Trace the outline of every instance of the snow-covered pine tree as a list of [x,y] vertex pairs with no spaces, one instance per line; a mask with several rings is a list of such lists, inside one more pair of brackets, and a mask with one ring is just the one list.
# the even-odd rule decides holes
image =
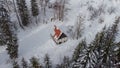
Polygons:
[[37,17],[39,14],[39,9],[37,4],[37,0],[31,0],[31,4],[32,16],[36,18],[36,23],[39,23],[37,21]]
[[69,57],[67,57],[65,56],[63,60],[63,63],[61,64],[62,68],[70,68],[70,61]]
[[34,16],[38,16],[39,12],[38,5],[37,6],[37,1],[35,0],[31,0],[31,4],[32,14]]
[[[5,39],[3,34],[1,28],[0,29],[0,46],[6,45],[5,44]],[[0,27],[1,27],[2,24],[0,24]]]
[[20,68],[19,64],[15,61],[13,61],[13,68]]
[[117,48],[115,58],[116,59],[115,62],[114,66],[118,68],[120,68],[120,42],[115,45],[117,45],[116,50]]
[[[82,65],[79,64],[81,64],[79,59],[85,54],[83,53],[87,53],[82,51],[86,51],[83,49],[86,49],[87,45],[85,40],[81,40],[83,41],[79,43],[77,47],[76,47],[74,52],[73,55],[71,66],[73,68],[78,68]],[[82,61],[82,60],[81,59],[81,61]]]
[[17,1],[18,10],[22,23],[23,26],[28,26],[30,23],[29,15],[28,8],[27,8],[25,0],[17,0],[16,3]]
[[[11,5],[9,4],[11,1],[8,0],[0,0],[0,2],[2,2],[2,4],[4,4],[5,7],[6,7],[6,8],[9,12],[11,12]],[[8,3],[9,2],[9,3]]]
[[52,68],[52,63],[51,62],[48,54],[46,54],[44,60],[45,65],[44,68]]
[[70,68],[70,64],[71,62],[69,58],[70,57],[67,57],[65,56],[62,63],[60,64],[58,64],[57,63],[56,68]]
[[83,47],[84,48],[86,45],[86,43],[84,39],[83,41],[79,43],[77,47],[76,46],[75,50],[73,54],[72,61],[76,61],[75,62],[78,60],[80,53]]
[[22,68],[28,68],[28,65],[27,60],[26,62],[24,58],[23,57],[21,61],[22,63]]
[[103,47],[101,49],[101,58],[102,64],[101,65],[102,67],[106,67],[109,68],[114,67],[115,62],[115,58],[116,52],[115,48],[117,48],[116,44],[115,46],[116,42],[115,44],[115,39],[117,35],[118,30],[118,26],[120,17],[118,17],[115,21],[112,27],[108,27],[110,28],[106,31],[104,39],[105,39],[104,42]]
[[39,62],[39,59],[35,57],[32,57],[30,60],[31,64],[31,68],[43,68]]
[[[91,41],[90,47],[93,46],[94,46],[93,49],[94,50],[93,53],[94,58],[93,59],[94,62],[92,62],[93,66],[99,68],[101,68],[101,58],[100,60],[101,56],[100,58],[101,52],[102,51],[101,48],[105,45],[103,45],[105,40],[104,37],[105,37],[106,27],[104,27],[102,31],[96,35],[94,40],[93,41],[92,43]],[[95,60],[94,61],[94,59],[95,59]]]
[[56,68],[62,68],[62,66],[58,64],[57,63]]
[[13,23],[11,22],[7,11],[2,4],[0,7],[0,24],[1,24],[0,28],[4,36],[4,40],[6,45],[7,45],[7,50],[9,55],[11,59],[14,59],[18,57],[18,48],[17,37],[15,31],[13,27],[14,27]]
[[[99,51],[98,53],[100,46],[99,48],[100,43],[98,42],[100,42],[104,39],[103,36],[104,38],[103,34],[104,36],[104,31],[102,31],[102,32],[97,34],[95,38],[95,39],[91,44],[87,45],[85,41],[84,41],[78,45],[82,47],[75,47],[79,49],[76,50],[79,51],[79,54],[77,54],[77,57],[72,64],[72,67],[79,68],[96,68],[96,67],[97,66],[97,67],[98,68],[99,68],[97,65],[97,64],[99,64],[98,60],[99,56]],[[75,49],[75,51],[74,54],[76,51]]]
[[[2,20],[3,19],[0,19],[0,46],[5,45],[5,41],[4,34],[2,31],[2,28],[1,28],[3,25]],[[1,9],[3,8],[3,2],[0,2],[1,6],[0,4]],[[3,16],[2,12],[2,10],[0,13],[0,18],[1,18],[2,18],[2,14]]]
[[115,61],[116,52],[115,49],[117,46],[115,45],[116,43],[115,44],[115,39],[117,32],[117,27],[119,20],[120,19],[117,19],[112,27],[110,27],[107,29],[104,28],[102,32],[97,34],[94,41],[88,46],[83,49],[81,49],[81,51],[79,55],[79,59],[78,57],[77,62],[74,63],[75,66],[73,67],[80,68],[78,67],[85,68],[102,68],[100,67],[105,68],[109,68],[114,67]]

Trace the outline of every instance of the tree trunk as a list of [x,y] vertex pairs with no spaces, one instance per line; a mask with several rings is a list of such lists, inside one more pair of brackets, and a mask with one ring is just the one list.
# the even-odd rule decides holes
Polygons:
[[20,18],[17,10],[16,7],[15,1],[13,0],[14,9],[16,13],[16,16],[18,20],[19,24],[22,29],[24,29],[24,27],[22,26]]
[[36,18],[36,24],[38,24],[38,17],[36,15],[35,20]]

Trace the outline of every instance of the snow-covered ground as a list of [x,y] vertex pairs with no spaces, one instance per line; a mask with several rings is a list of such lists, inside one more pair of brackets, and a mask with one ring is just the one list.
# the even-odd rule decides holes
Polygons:
[[[33,29],[29,29],[25,31],[20,31],[18,34],[19,42],[18,40],[19,46],[19,58],[20,60],[23,56],[26,60],[28,60],[32,57],[35,56],[39,58],[40,58],[40,62],[43,62],[45,54],[48,54],[50,57],[50,59],[54,65],[59,63],[62,62],[64,56],[69,56],[71,58],[74,51],[74,49],[80,41],[81,40],[85,38],[88,44],[89,43],[94,39],[94,38],[97,33],[101,31],[104,26],[106,25],[107,27],[112,25],[115,20],[115,17],[120,15],[120,8],[117,6],[120,4],[119,0],[118,1],[108,0],[71,0],[69,1],[70,5],[68,8],[72,9],[69,11],[68,12],[68,21],[65,22],[61,22],[61,23],[57,21],[56,22],[52,22],[47,24],[39,25],[36,27],[31,28]],[[70,39],[66,42],[62,44],[58,45],[57,46],[49,35],[54,33],[53,31],[54,25],[57,25],[62,31],[66,31],[67,27],[67,26],[72,25],[72,27],[75,23],[76,19],[79,14],[80,14],[85,17],[84,22],[83,24],[84,28],[82,36],[79,40],[73,40],[69,38]],[[109,15],[111,14],[106,13],[101,16],[104,17],[104,22],[102,23],[98,23],[99,16],[96,20],[92,21],[89,21],[88,19],[90,15],[90,14],[87,9],[87,8],[89,5],[93,5],[94,7],[98,8],[98,6],[102,4],[102,3],[106,5],[105,12],[107,12],[107,9],[112,6],[116,7],[116,13]],[[8,62],[9,58],[5,49],[5,47],[0,47],[0,68],[10,68],[11,65]],[[92,2],[90,3],[88,5],[88,2]],[[55,0],[50,0],[53,1]],[[118,39],[120,39],[119,37]],[[120,34],[120,31],[119,32]]]
[[[21,58],[23,57],[27,59],[29,59],[33,56],[39,57],[41,61],[42,59],[43,61],[45,54],[48,54],[53,62],[53,64],[58,64],[56,63],[62,62],[63,57],[66,56],[71,56],[72,52],[73,54],[74,49],[78,43],[76,40],[73,40],[69,39],[68,42],[64,43],[65,44],[56,45],[52,39],[50,35],[51,34],[53,33],[53,28],[51,28],[55,25],[50,23],[48,24],[37,27],[34,31],[34,28],[33,30],[29,30],[32,32],[27,32],[27,34],[23,34],[25,33],[23,31],[22,34],[19,34],[19,39],[20,37],[19,42],[19,54]],[[64,27],[63,26],[62,24],[64,23],[57,23],[56,24],[59,28],[60,26]]]

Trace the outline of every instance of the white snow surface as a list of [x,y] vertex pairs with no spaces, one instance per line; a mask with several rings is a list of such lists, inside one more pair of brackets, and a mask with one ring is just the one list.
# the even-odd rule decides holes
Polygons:
[[[34,56],[41,58],[39,59],[43,61],[45,54],[48,54],[50,56],[51,60],[53,63],[54,64],[59,64],[57,63],[62,62],[63,57],[66,56],[71,56],[72,52],[73,54],[74,49],[78,43],[76,40],[70,40],[70,39],[65,43],[58,45],[55,44],[50,35],[51,33],[52,35],[53,29],[52,27],[55,25],[50,23],[49,24],[43,25],[36,28],[35,30],[33,29],[27,32],[27,34],[23,34],[25,33],[23,31],[22,34],[19,35],[20,40],[19,41],[19,46],[20,44],[19,49],[19,54],[21,58],[23,57],[27,59],[29,59]],[[58,27],[63,26],[62,24],[64,23],[56,23],[56,24]]]
[[[50,22],[47,24],[37,25],[37,26],[32,28],[25,31],[21,30],[18,34],[19,42],[18,40],[19,48],[19,56],[18,60],[22,60],[21,59],[23,56],[28,62],[30,58],[34,56],[38,57],[40,59],[40,63],[42,63],[44,62],[44,58],[45,54],[48,54],[50,56],[50,60],[51,60],[53,65],[58,64],[59,64],[63,61],[63,57],[65,56],[69,56],[71,58],[75,48],[81,40],[85,38],[88,44],[92,41],[97,33],[101,31],[104,26],[106,26],[108,27],[112,25],[115,20],[116,15],[117,16],[120,16],[120,11],[119,4],[120,4],[119,0],[70,0],[69,2],[70,4],[71,5],[67,7],[71,9],[72,10],[68,11],[68,21],[62,22],[54,21],[56,22]],[[67,26],[74,26],[76,19],[78,15],[82,15],[84,18],[84,24],[83,22],[84,29],[82,35],[82,37],[78,40],[73,40],[69,38],[70,39],[66,42],[62,44],[58,45],[56,45],[50,36],[50,34],[52,34],[55,32],[53,31],[54,25],[56,25],[65,32],[67,30]],[[106,6],[105,10],[105,14],[101,14],[103,15],[99,16],[104,18],[104,22],[102,23],[98,23],[98,21],[99,17],[92,21],[88,20],[90,16],[90,12],[87,9],[88,6],[91,5],[96,8],[102,4],[105,4]],[[9,62],[9,56],[7,55],[7,51],[4,49],[7,47],[1,47],[0,45],[0,68],[12,68],[11,64]],[[108,14],[107,11],[108,8],[111,7],[111,6],[117,8],[115,13],[111,14]],[[120,35],[118,35],[117,40],[118,42],[120,39]],[[54,0],[51,0],[51,2],[54,2]],[[119,32],[120,34],[120,31]]]

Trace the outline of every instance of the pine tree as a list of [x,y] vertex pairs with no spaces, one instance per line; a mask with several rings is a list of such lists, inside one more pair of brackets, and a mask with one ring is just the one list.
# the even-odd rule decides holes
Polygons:
[[62,68],[62,66],[58,64],[57,63],[56,68]]
[[67,57],[65,56],[62,63],[61,64],[57,64],[56,67],[57,68],[70,68],[70,62],[71,64],[69,57]]
[[105,38],[106,27],[104,27],[102,31],[103,32],[98,33],[95,38],[94,41],[89,45],[94,46],[93,50],[94,48],[93,54],[94,52],[94,58],[92,59],[96,58],[94,62],[93,61],[93,66],[99,68],[101,68],[101,61],[100,57],[101,59],[102,50],[101,50],[103,46],[104,48],[104,43],[105,39],[104,36]]
[[31,64],[31,68],[42,68],[42,67],[39,62],[39,59],[34,57],[33,56],[30,60]]
[[[2,28],[1,27],[2,27],[4,23],[2,23],[2,18],[4,17],[2,17],[4,13],[4,11],[7,11],[5,10],[4,10],[3,5],[0,5],[0,11],[1,9],[0,13],[0,46],[5,45],[5,39],[3,31],[2,33]],[[2,4],[1,1],[0,4]]]
[[[98,60],[97,60],[99,57],[99,53],[98,53],[100,46],[99,48],[100,43],[98,42],[102,41],[100,40],[105,38],[103,38],[104,32],[105,31],[102,32],[97,34],[95,40],[90,44],[88,46],[84,40],[82,44],[81,42],[79,46],[82,46],[80,47],[77,46],[76,48],[79,48],[76,50],[80,52],[78,54],[76,53],[77,54],[77,58],[73,61],[72,66],[72,67],[77,68],[96,68]],[[75,49],[75,51],[74,54],[76,51]],[[98,66],[97,68],[99,68]]]
[[[114,56],[113,57],[114,59],[113,60],[116,60],[114,61],[114,65],[115,67],[120,68],[120,42],[117,43],[114,43],[115,45],[114,45]],[[120,17],[119,16],[114,25],[114,28],[117,28],[118,25],[120,20]],[[116,33],[118,31],[117,29],[115,30]],[[116,26],[116,27],[115,26]]]
[[[11,40],[7,43],[7,47],[8,53],[9,54],[11,59],[17,58],[18,56],[18,48],[17,37],[12,37],[12,39],[9,39]],[[16,36],[16,35],[15,34],[15,36]]]
[[[2,28],[1,27],[3,26],[2,19],[0,19],[0,46],[5,45],[5,39],[3,31],[2,33]],[[3,15],[3,11],[4,11],[3,7],[4,1],[1,1],[0,4],[1,4],[0,7],[1,8],[0,11],[1,9],[0,14],[1,12],[0,16],[2,16],[0,18],[4,18],[2,17]],[[6,10],[5,9],[5,11],[6,11]]]
[[116,46],[115,40],[117,33],[118,29],[117,31],[117,27],[119,22],[119,17],[115,22],[113,26],[108,28],[109,29],[104,28],[102,32],[97,34],[93,42],[87,46],[82,49],[81,50],[80,55],[79,53],[79,58],[77,58],[77,61],[73,63],[73,67],[77,68],[81,67],[79,68],[112,68],[116,66],[114,66],[116,58],[117,57],[116,54],[119,55],[118,51],[117,53],[115,49],[115,48],[119,48],[120,47]]
[[116,47],[115,43],[116,45],[115,40],[118,30],[117,27],[118,29],[119,18],[117,18],[117,21],[116,19],[114,25],[107,30],[105,36],[104,40],[105,38],[105,40],[103,45],[105,46],[101,48],[103,49],[100,49],[104,52],[101,53],[102,57],[101,55],[102,59],[102,64],[103,62],[102,66],[105,67],[109,67],[109,68],[114,66],[115,61],[114,63],[115,59],[114,58],[116,57],[114,57],[116,53],[115,49]]
[[26,62],[24,58],[22,58],[22,68],[28,68],[28,64],[27,61]]
[[22,23],[23,26],[28,26],[30,23],[29,14],[28,9],[26,5],[25,0],[17,0],[16,3],[17,1],[18,10]]
[[34,16],[38,16],[39,15],[39,11],[38,7],[37,2],[36,0],[31,0],[31,5],[32,9],[31,7],[32,11],[32,15]]
[[15,61],[13,61],[13,68],[20,68],[18,63]]
[[[78,68],[94,68],[94,65],[91,63],[94,62],[96,58],[94,56],[94,52],[93,52],[95,47],[90,45],[89,47],[85,45],[84,49],[82,49],[79,55],[79,57],[76,62],[75,61],[73,67]],[[93,58],[94,58],[94,59],[93,60]]]
[[48,55],[49,54],[46,54],[44,59],[45,67],[46,68],[52,68],[52,62],[51,64],[50,59]]
[[64,57],[63,62],[61,65],[62,65],[62,68],[70,68],[70,61],[69,57]]
[[118,68],[120,68],[120,42],[116,44],[117,46],[117,48],[115,58],[115,62],[114,66]]
[[75,49],[72,60],[76,62],[78,60],[79,56],[80,53],[82,48],[86,46],[86,43],[84,39],[82,42],[78,44],[78,45]]
[[5,39],[5,41],[4,39],[6,46],[7,44],[7,50],[9,55],[11,59],[14,59],[18,57],[18,49],[17,36],[15,33],[14,26],[12,22],[11,22],[7,11],[4,7],[3,4],[0,8],[1,9],[0,12],[0,18],[1,16],[0,20],[1,26],[0,27]]
[[[4,36],[0,27],[0,46],[1,46],[5,45],[5,41]],[[1,27],[1,23],[0,25]]]
[[36,24],[37,22],[37,16],[39,15],[39,11],[38,7],[37,2],[36,0],[31,0],[31,5],[32,9],[31,7],[32,13],[32,14],[36,19]]
[[120,68],[120,45],[119,47],[119,51],[118,49],[119,52],[117,54],[117,67]]
[[[79,43],[77,47],[75,49],[72,60],[72,67],[75,68],[79,68],[81,65],[80,66],[80,62],[79,58],[80,58],[85,54],[83,53],[87,53],[82,51],[86,51],[85,50],[87,46],[86,41],[84,39],[83,41]],[[81,59],[81,61],[82,61],[82,60]]]

